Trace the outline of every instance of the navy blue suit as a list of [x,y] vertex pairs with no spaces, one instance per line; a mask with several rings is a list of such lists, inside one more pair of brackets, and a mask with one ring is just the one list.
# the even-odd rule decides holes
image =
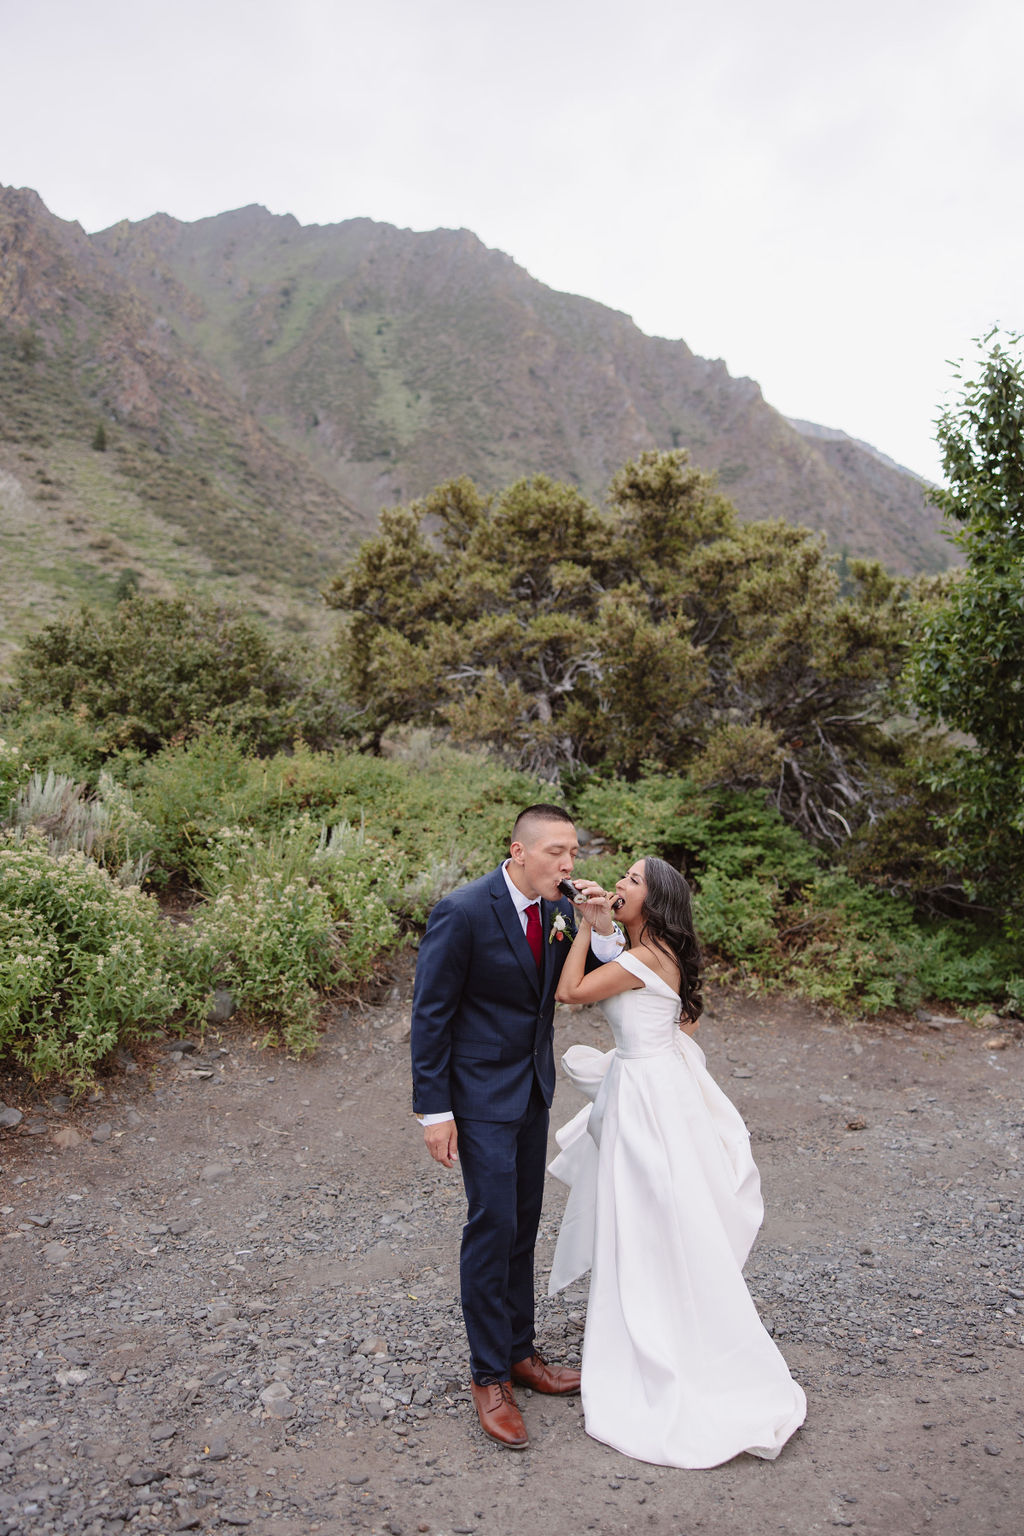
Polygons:
[[[534,1299],[533,1255],[543,1196],[549,1110],[554,1091],[553,1024],[554,994],[572,934],[572,908],[567,901],[541,903],[542,965],[539,972],[500,867],[443,899],[432,912],[418,953],[411,1030],[414,1111],[420,1113],[454,1112],[459,1138],[458,1152],[469,1206],[459,1261],[462,1301],[474,1381],[508,1380],[511,1365],[533,1353]],[[566,939],[549,943],[552,921],[558,911],[566,918]]]

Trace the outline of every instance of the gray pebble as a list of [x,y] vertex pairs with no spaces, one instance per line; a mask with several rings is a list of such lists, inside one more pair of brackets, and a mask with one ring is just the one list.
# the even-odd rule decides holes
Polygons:
[[211,1006],[207,1014],[207,1022],[211,1024],[218,1024],[227,1022],[236,1012],[237,1006],[234,996],[226,989],[220,988],[215,990]]
[[214,1163],[203,1167],[200,1176],[203,1181],[210,1183],[217,1182],[231,1176],[233,1172],[231,1165]]
[[41,1256],[48,1264],[64,1264],[74,1257],[73,1251],[57,1240],[44,1245],[40,1251]]

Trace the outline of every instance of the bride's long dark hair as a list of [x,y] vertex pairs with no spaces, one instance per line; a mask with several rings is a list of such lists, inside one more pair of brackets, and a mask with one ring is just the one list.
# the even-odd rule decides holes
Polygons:
[[657,857],[644,856],[644,877],[647,890],[641,913],[642,923],[640,938],[670,954],[679,967],[680,979],[679,989],[683,1013],[692,1023],[698,1019],[703,1009],[701,968],[703,959],[699,942],[694,928],[690,888],[684,876],[665,860]]

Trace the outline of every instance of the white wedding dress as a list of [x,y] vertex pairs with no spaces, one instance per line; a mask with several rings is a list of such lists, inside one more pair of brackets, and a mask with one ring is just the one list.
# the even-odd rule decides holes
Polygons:
[[608,1053],[573,1045],[562,1059],[568,1075],[593,1101],[556,1134],[560,1150],[549,1171],[571,1187],[548,1286],[552,1295],[592,1268],[582,1363],[582,1398],[587,1433],[633,1458],[681,1468],[711,1468],[745,1451],[772,1460],[805,1417],[806,1399],[758,1316],[741,1272],[763,1216],[760,1184],[742,1117],[708,1074],[702,1050],[678,1029],[680,999],[656,973],[626,952],[617,961],[645,985],[603,1002],[617,1047]]

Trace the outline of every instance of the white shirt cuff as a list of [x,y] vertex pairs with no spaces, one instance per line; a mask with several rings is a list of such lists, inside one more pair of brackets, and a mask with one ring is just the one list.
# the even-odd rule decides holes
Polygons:
[[435,1112],[416,1116],[422,1126],[427,1127],[436,1124],[442,1123],[453,1120],[455,1115],[449,1110],[448,1112]]
[[590,947],[596,959],[603,963],[616,959],[625,944],[625,937],[617,926],[611,935],[601,935],[595,929],[591,931]]

